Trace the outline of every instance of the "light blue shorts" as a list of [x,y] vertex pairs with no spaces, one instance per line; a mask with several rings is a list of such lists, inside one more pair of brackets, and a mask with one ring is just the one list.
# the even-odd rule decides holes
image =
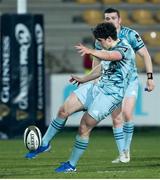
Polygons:
[[115,99],[112,95],[108,95],[104,94],[100,88],[96,85],[92,83],[88,83],[88,84],[83,85],[76,90],[74,92],[78,98],[84,106],[85,110],[86,109],[90,116],[94,118],[95,120],[100,121],[104,119],[110,114],[118,107],[121,105],[122,101],[123,98],[121,98]]
[[135,96],[133,97],[137,98],[138,92],[138,79],[133,80],[135,81],[130,81],[128,86],[125,92],[124,98],[125,97],[130,97]]

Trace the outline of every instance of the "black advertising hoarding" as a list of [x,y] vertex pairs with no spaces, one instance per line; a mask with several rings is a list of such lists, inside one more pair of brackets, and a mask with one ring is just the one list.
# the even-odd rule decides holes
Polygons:
[[36,70],[37,84],[36,82],[37,88],[37,105],[36,103],[37,110],[36,117],[37,115],[36,121],[36,125],[42,130],[40,131],[44,131],[45,125],[45,70],[44,53],[45,44],[44,41],[44,31],[43,20],[43,16],[38,14],[34,16],[34,36],[35,50],[36,68],[37,66]]
[[14,134],[21,130],[24,131],[25,127],[29,125],[34,124],[34,122],[36,118],[36,114],[35,110],[36,106],[36,90],[35,86],[36,82],[36,68],[35,64],[36,60],[34,57],[34,47],[33,38],[34,40],[33,31],[34,23],[33,16],[29,14],[25,15],[13,15],[12,18],[12,26],[14,34],[13,38],[12,39],[13,43],[13,47],[11,49],[14,51],[12,57],[13,57],[13,61],[11,61],[12,73],[12,81],[14,82],[14,86],[15,88],[13,92],[12,111],[12,115],[15,119],[15,125],[12,129],[14,133]]
[[11,38],[10,33],[11,35],[11,29],[9,28],[11,25],[11,18],[10,20],[9,16],[5,16],[4,15],[3,20],[1,16],[1,34],[0,43],[1,51],[0,67],[0,131],[1,131],[8,134],[10,137],[9,128],[11,125],[12,127],[11,116],[11,98],[12,100],[11,93]]
[[[39,76],[37,79],[38,71],[38,60],[37,49],[40,49],[36,43],[35,29],[36,15],[26,14],[22,15],[12,14],[4,14],[1,18],[2,26],[2,30],[1,35],[2,39],[2,51],[7,48],[7,45],[4,46],[3,40],[6,45],[8,41],[9,43],[9,50],[5,50],[5,52],[11,52],[6,55],[2,53],[1,70],[2,77],[0,81],[2,85],[1,92],[1,96],[3,91],[4,87],[3,88],[4,80],[8,81],[8,85],[9,101],[6,103],[3,102],[1,97],[0,107],[1,119],[2,124],[6,124],[9,128],[7,133],[11,136],[14,136],[23,134],[25,128],[29,125],[37,124],[38,120],[37,119],[38,90],[40,82],[38,86],[38,82]],[[6,72],[8,70],[4,70],[3,64],[8,55],[8,59],[9,75],[10,79],[3,78],[4,71]],[[5,108],[8,107],[9,111],[8,115],[3,114],[3,108]],[[40,60],[44,62],[44,45],[43,43],[42,55],[43,59]],[[7,82],[5,82],[5,93],[7,93],[7,88],[6,86]],[[42,80],[41,85],[44,86],[44,80]],[[41,23],[43,28],[43,17]],[[44,122],[39,125],[41,127]],[[44,69],[42,70],[44,75]],[[45,119],[44,116],[42,121]],[[5,65],[7,63],[7,59],[6,61]],[[42,110],[45,108],[43,106]],[[41,40],[37,40],[38,42]],[[42,96],[43,95],[41,91]]]

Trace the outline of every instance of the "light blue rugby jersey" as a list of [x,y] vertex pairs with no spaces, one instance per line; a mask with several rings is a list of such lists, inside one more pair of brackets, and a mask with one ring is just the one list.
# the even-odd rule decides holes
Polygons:
[[122,26],[121,27],[120,32],[118,34],[118,38],[122,39],[126,39],[131,46],[135,52],[142,48],[143,46],[144,48],[144,43],[140,36],[139,35],[136,31],[128,27]]
[[[135,52],[136,54],[136,50],[137,51],[143,47],[144,47],[144,43],[140,36],[139,35],[136,31],[130,28],[123,26],[121,26],[121,28],[118,34],[117,33],[118,38],[127,40],[127,41],[131,46]],[[135,80],[138,77],[137,72],[136,63],[135,63],[132,70],[132,76],[131,80]],[[95,49],[99,49],[98,50],[102,49],[101,45],[96,39],[95,45]]]
[[[114,94],[119,94],[120,97],[123,97],[125,91],[127,87],[130,80],[132,74],[132,70],[135,63],[135,54],[133,50],[126,40],[120,40],[116,45],[116,46],[108,50],[111,51],[119,51],[122,55],[122,60],[114,61],[101,61],[102,69],[102,74],[100,80],[98,81],[98,85],[105,93]],[[121,92],[119,92],[120,90],[121,88]]]

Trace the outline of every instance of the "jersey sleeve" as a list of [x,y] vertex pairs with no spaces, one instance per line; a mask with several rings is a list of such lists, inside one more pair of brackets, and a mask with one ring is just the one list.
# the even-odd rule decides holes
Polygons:
[[135,52],[142,48],[143,46],[144,48],[144,43],[142,39],[138,33],[139,32],[134,31],[136,30],[131,30],[128,35],[129,35],[128,39],[129,38],[128,40],[130,44],[134,50]]

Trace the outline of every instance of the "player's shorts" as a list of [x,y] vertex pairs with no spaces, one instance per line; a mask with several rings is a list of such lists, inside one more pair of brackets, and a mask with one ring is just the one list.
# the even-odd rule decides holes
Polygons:
[[88,83],[88,84],[83,85],[76,90],[74,92],[78,98],[84,106],[85,110],[86,109],[90,116],[94,118],[98,122],[104,119],[110,114],[118,107],[121,105],[123,97],[116,98],[111,95],[107,94],[109,95],[104,94],[100,88],[96,85],[92,83]]
[[130,81],[125,93],[124,97],[130,97],[135,96],[133,97],[137,98],[138,92],[138,79],[137,77],[134,81]]

